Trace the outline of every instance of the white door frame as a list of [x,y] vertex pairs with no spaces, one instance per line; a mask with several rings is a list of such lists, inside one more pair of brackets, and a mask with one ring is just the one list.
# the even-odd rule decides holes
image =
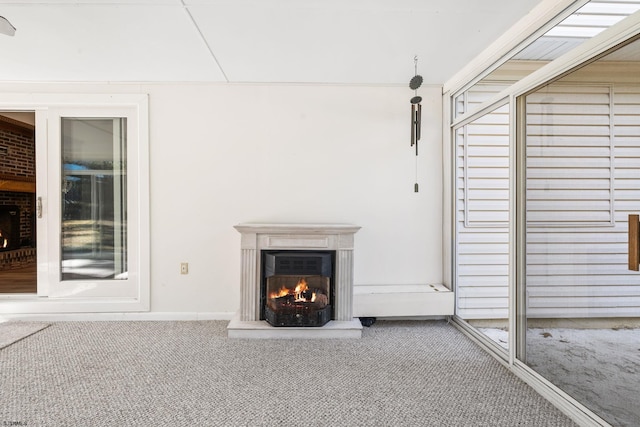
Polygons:
[[[0,101],[0,110],[15,111],[34,111],[36,127],[36,200],[42,200],[42,218],[37,218],[38,247],[47,249],[38,251],[38,295],[0,295],[0,314],[92,313],[150,311],[149,178],[148,95],[142,94],[32,94],[5,93]],[[57,206],[50,203],[60,198],[51,196],[60,188],[59,176],[53,177],[51,173],[59,173],[59,166],[51,164],[51,150],[55,148],[55,141],[51,140],[48,127],[50,118],[57,116],[56,109],[73,109],[90,117],[92,110],[113,111],[128,109],[135,115],[135,132],[127,137],[135,152],[135,161],[127,166],[133,178],[128,183],[137,216],[136,224],[130,228],[130,238],[135,240],[135,253],[129,253],[137,266],[136,271],[130,271],[129,279],[135,288],[127,295],[96,296],[88,292],[78,292],[53,298],[49,296],[52,290],[49,278],[51,273],[59,270],[59,261],[51,245],[59,245],[59,239],[54,234],[60,231],[46,225],[47,218],[51,218]]]

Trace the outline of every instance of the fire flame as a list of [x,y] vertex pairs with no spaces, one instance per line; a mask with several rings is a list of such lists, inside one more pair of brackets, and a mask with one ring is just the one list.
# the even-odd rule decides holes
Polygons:
[[271,299],[287,296],[290,292],[291,291],[287,288],[283,286],[278,292],[271,293],[270,296]]
[[1,229],[0,232],[0,248],[6,248],[8,245],[8,239],[4,237],[4,236]]
[[296,300],[300,298],[301,298],[302,291],[303,292],[307,290],[308,290],[308,285],[305,279],[301,278],[295,288],[294,293],[296,297]]
[[288,295],[294,295],[294,302],[315,302],[316,298],[316,294],[314,291],[309,299],[303,295],[309,288],[307,283],[305,279],[301,278],[298,282],[294,290],[282,286],[278,292],[273,292],[269,294],[269,299],[274,299],[284,297]]

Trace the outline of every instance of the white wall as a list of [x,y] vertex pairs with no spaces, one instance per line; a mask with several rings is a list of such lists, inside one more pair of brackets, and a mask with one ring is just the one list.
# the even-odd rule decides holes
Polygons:
[[[239,284],[240,236],[232,226],[242,222],[335,222],[356,224],[363,227],[356,237],[355,262],[355,285],[383,284],[388,285],[442,283],[442,222],[441,87],[424,87],[418,92],[423,98],[423,135],[418,165],[419,193],[413,193],[416,159],[410,144],[410,99],[414,93],[407,87],[304,85],[143,84],[77,85],[0,84],[0,91],[17,92],[149,93],[150,105],[151,259],[151,310],[158,312],[235,312],[239,305]],[[179,262],[189,262],[189,275],[179,275]]]

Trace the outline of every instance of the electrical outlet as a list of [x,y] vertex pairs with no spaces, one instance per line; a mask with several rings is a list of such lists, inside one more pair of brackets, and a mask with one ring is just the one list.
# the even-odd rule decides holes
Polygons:
[[189,270],[188,267],[188,263],[186,262],[184,262],[180,264],[180,273],[184,275],[188,274]]

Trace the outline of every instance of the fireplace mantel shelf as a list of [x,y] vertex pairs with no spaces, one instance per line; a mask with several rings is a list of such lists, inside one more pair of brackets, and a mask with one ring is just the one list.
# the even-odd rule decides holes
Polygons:
[[355,233],[362,227],[350,224],[308,224],[286,223],[243,223],[233,227],[241,233],[259,233],[280,234],[301,233],[320,234],[333,233],[337,234],[350,233]]
[[31,193],[35,193],[36,184],[33,181],[23,180],[8,179],[0,178],[0,191],[13,192]]

